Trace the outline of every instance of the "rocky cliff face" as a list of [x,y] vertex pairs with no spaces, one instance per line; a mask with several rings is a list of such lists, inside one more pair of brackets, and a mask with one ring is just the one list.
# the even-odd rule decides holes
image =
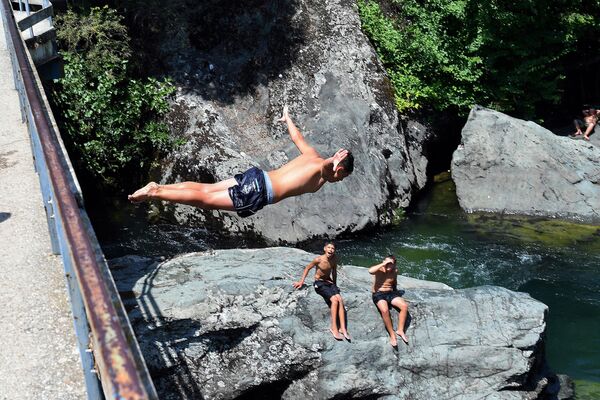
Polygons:
[[558,136],[534,123],[520,120],[482,107],[477,107],[472,110],[462,133],[462,143],[453,155],[452,168],[452,177],[456,185],[457,194],[461,207],[468,211],[485,211],[568,218],[588,222],[600,222],[600,147],[594,144],[598,139],[596,134],[592,136],[593,143]]
[[344,398],[367,399],[527,399],[542,398],[557,388],[544,369],[544,338],[546,306],[527,295],[496,287],[484,287],[456,290],[442,284],[401,277],[399,282],[410,305],[407,333],[411,344],[392,349],[381,319],[370,299],[370,277],[365,268],[343,266],[337,279],[346,305],[349,330],[353,341],[336,342],[329,333],[329,309],[311,286],[293,291],[292,282],[298,280],[304,267],[315,256],[297,249],[273,248],[255,250],[227,250],[186,255],[160,264],[151,260],[131,257],[113,260],[113,272],[144,354],[162,399],[340,399]]
[[189,180],[211,182],[229,178],[253,165],[269,170],[279,167],[299,154],[290,139],[284,126],[275,122],[284,104],[288,104],[293,118],[310,143],[324,156],[330,156],[341,147],[351,149],[356,157],[354,174],[341,183],[325,185],[319,192],[285,200],[248,219],[240,219],[234,213],[206,212],[183,206],[168,207],[180,222],[212,224],[227,233],[247,232],[271,242],[297,242],[316,236],[331,236],[393,221],[394,208],[407,206],[413,193],[425,184],[426,161],[422,147],[429,133],[422,127],[412,123],[405,133],[395,108],[391,86],[370,44],[361,31],[355,3],[347,0],[322,1],[312,0],[267,1],[255,0],[250,2],[231,1],[227,2],[209,1],[187,4],[162,39],[160,56],[179,88],[170,118],[173,131],[188,141],[184,147],[170,155],[163,170],[162,183]]

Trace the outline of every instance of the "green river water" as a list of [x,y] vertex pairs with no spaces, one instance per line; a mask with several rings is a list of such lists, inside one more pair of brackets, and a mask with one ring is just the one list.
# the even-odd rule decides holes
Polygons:
[[[600,399],[600,227],[568,223],[555,220],[485,215],[470,215],[462,212],[457,202],[453,181],[447,180],[432,185],[430,189],[395,227],[336,241],[341,263],[368,266],[378,262],[386,255],[392,253],[397,256],[401,274],[417,278],[444,282],[455,288],[492,284],[526,292],[549,306],[546,353],[550,366],[555,372],[569,375],[576,381],[577,399]],[[101,242],[108,258],[131,254],[169,257],[181,252],[202,251],[211,248],[252,247],[252,243],[231,242],[218,238],[215,234],[200,228],[182,228],[166,223],[146,224],[146,207],[125,208],[119,215],[112,214],[110,224],[103,218],[101,224],[94,223]],[[321,242],[305,246],[307,250],[318,252],[323,247]],[[98,221],[98,216],[91,215],[94,221]]]

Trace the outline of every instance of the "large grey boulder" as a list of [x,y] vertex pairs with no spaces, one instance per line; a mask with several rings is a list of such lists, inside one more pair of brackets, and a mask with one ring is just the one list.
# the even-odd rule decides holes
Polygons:
[[155,383],[162,399],[231,399],[235,398],[286,399],[451,399],[540,399],[551,385],[544,369],[544,338],[546,306],[526,294],[491,286],[454,290],[444,284],[400,277],[399,283],[410,306],[408,333],[410,345],[400,344],[397,350],[391,347],[380,317],[370,299],[370,277],[365,268],[343,266],[337,279],[346,305],[349,330],[353,338],[352,342],[336,342],[329,333],[329,309],[309,284],[301,290],[293,290],[292,286],[314,255],[290,247],[251,250],[226,250],[185,255],[159,264],[148,259],[128,257],[112,261],[113,273]]
[[276,122],[284,104],[288,104],[293,118],[310,143],[326,158],[341,148],[351,149],[356,157],[354,174],[341,183],[327,184],[317,193],[287,199],[247,219],[238,218],[234,213],[212,211],[207,212],[185,206],[167,207],[181,223],[198,223],[220,228],[223,234],[245,232],[271,243],[303,241],[316,236],[331,236],[393,222],[395,208],[408,206],[414,192],[425,185],[426,161],[422,148],[429,132],[413,123],[406,134],[396,110],[391,85],[373,49],[361,30],[355,2],[343,0],[302,0],[282,2],[210,2],[185,3],[186,13],[180,13],[164,37],[160,55],[179,88],[170,118],[173,132],[185,139],[187,143],[169,156],[162,168],[162,183],[190,180],[211,182],[229,178],[253,165],[269,170],[277,168],[299,155],[284,126]]
[[600,148],[588,142],[558,136],[534,123],[521,120],[481,107],[474,107],[462,132],[462,143],[452,156],[452,175],[461,207],[467,211],[484,211],[547,216],[574,219],[589,222],[600,222]]

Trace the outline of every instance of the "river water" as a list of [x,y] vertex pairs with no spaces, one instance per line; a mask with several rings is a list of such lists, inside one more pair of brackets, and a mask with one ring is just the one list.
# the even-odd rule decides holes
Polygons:
[[[577,399],[600,399],[600,227],[574,224],[554,220],[492,215],[472,215],[462,212],[457,202],[453,181],[443,179],[431,186],[402,221],[392,228],[336,241],[341,263],[368,266],[378,262],[388,254],[397,255],[400,273],[415,278],[444,282],[456,289],[481,285],[497,285],[527,293],[549,306],[546,353],[550,366],[555,372],[569,375],[576,381]],[[164,222],[147,223],[147,207],[123,208],[121,213],[112,213],[109,219],[93,214],[91,220],[103,222],[94,224],[107,258],[130,254],[171,257],[175,254],[212,248],[252,247],[252,243],[225,240],[201,228],[183,228]],[[322,246],[321,242],[304,246],[308,250],[318,252]]]

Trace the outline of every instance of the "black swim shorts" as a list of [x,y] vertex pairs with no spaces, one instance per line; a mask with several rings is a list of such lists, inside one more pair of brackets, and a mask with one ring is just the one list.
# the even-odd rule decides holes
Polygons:
[[267,184],[265,180],[265,174],[268,180],[268,176],[262,170],[256,167],[252,167],[242,174],[236,174],[234,177],[237,184],[228,189],[229,195],[237,213],[241,217],[247,217],[252,215],[269,203]]
[[376,305],[380,300],[385,300],[391,307],[391,302],[394,298],[403,296],[401,292],[397,290],[392,290],[394,291],[378,291],[372,294],[372,299],[374,304]]
[[316,293],[322,296],[326,300],[324,301],[329,301],[331,297],[337,294],[341,294],[339,288],[332,282],[320,280],[314,281],[314,286]]

